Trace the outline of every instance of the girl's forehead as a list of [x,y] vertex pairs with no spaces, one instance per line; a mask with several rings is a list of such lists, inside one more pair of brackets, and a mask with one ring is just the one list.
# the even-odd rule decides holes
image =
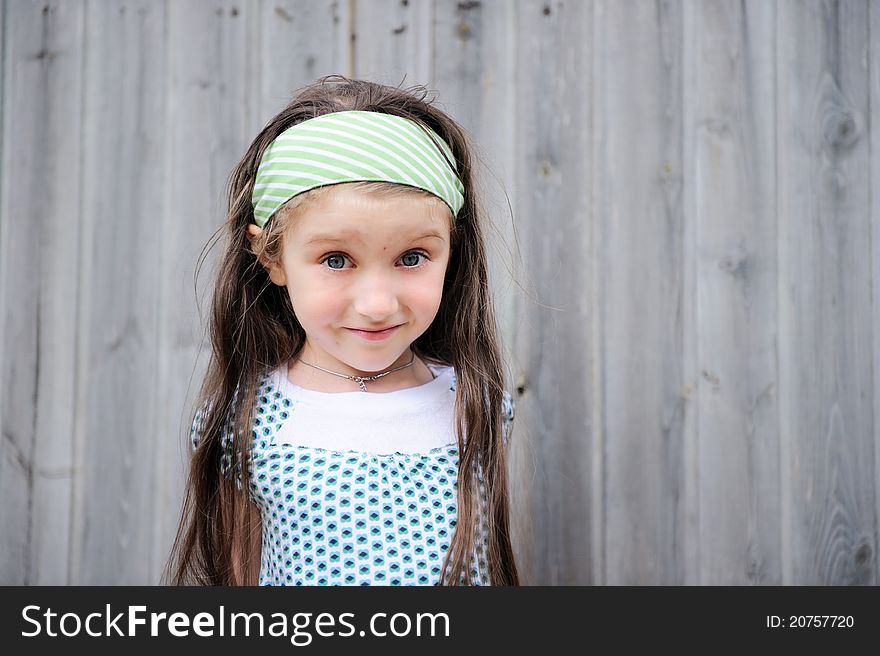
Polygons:
[[438,197],[405,190],[395,190],[390,193],[382,189],[378,192],[352,188],[345,185],[333,185],[299,209],[290,237],[299,242],[313,241],[318,236],[332,235],[369,238],[372,233],[381,233],[383,237],[393,234],[409,234],[421,231],[435,232],[442,236],[448,237],[451,227],[452,213],[446,204]]

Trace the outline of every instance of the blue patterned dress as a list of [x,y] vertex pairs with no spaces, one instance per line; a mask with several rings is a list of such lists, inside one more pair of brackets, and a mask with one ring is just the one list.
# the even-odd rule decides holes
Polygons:
[[[284,423],[298,410],[297,388],[286,380],[286,366],[263,377],[254,404],[253,445],[249,466],[250,495],[262,516],[262,551],[259,585],[436,585],[456,525],[458,445],[454,442],[420,452],[371,453],[363,450],[333,450],[276,439]],[[478,472],[479,489],[477,545],[469,568],[473,584],[488,586],[482,477]],[[453,368],[431,369],[441,375],[426,385],[442,386],[454,402],[455,378]],[[514,413],[513,399],[505,391],[502,412],[505,442],[510,434]],[[191,431],[193,448],[198,447],[204,412],[198,412]],[[230,439],[223,440],[227,449],[220,466],[225,476],[231,476]]]

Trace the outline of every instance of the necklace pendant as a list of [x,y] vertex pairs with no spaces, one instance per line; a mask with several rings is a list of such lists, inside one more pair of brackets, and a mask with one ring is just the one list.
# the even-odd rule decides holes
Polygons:
[[299,359],[297,360],[306,365],[333,375],[349,379],[358,382],[361,391],[368,392],[364,380],[374,380],[394,372],[408,367],[413,364],[415,357],[415,353],[413,353],[409,363],[374,376],[362,377],[343,374],[327,370]]

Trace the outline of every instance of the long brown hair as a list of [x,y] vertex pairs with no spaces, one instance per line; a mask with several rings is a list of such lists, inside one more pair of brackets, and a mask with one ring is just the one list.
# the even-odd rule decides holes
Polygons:
[[[401,89],[333,74],[299,91],[291,102],[262,129],[232,173],[228,185],[228,215],[223,229],[226,242],[217,272],[211,308],[210,335],[213,352],[196,404],[205,410],[200,419],[200,439],[191,459],[181,519],[162,581],[177,585],[255,585],[260,572],[260,512],[248,497],[248,463],[253,405],[237,399],[254,399],[262,375],[299,355],[307,336],[295,316],[286,289],[272,283],[262,263],[280,258],[281,236],[298,208],[315,195],[311,191],[293,198],[269,222],[261,235],[251,243],[246,229],[254,220],[250,195],[263,152],[278,135],[291,126],[320,115],[345,110],[375,111],[401,116],[430,127],[450,145],[466,193],[452,232],[452,247],[440,306],[432,324],[411,346],[416,355],[426,361],[453,366],[456,373],[455,423],[459,447],[458,518],[441,574],[442,585],[471,584],[470,564],[481,522],[487,530],[486,556],[492,585],[518,585],[519,579],[510,539],[506,448],[502,440],[502,403],[504,372],[487,272],[487,260],[479,207],[473,194],[472,153],[465,132],[453,119],[432,105],[423,86]],[[226,432],[230,430],[241,486],[220,473]],[[426,193],[396,184],[398,193]],[[386,191],[389,183],[364,183]]]

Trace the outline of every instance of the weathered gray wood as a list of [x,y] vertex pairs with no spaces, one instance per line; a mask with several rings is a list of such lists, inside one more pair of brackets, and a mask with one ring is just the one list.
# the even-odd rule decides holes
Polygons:
[[780,2],[777,16],[778,184],[780,327],[780,410],[783,481],[783,582],[795,584],[876,584],[873,552],[876,548],[875,477],[872,418],[871,324],[871,241],[868,130],[868,2]]
[[163,499],[156,481],[162,447],[158,434],[162,410],[157,403],[158,388],[155,374],[159,347],[156,319],[162,308],[157,278],[166,261],[161,249],[163,235],[158,218],[162,216],[164,106],[163,5],[143,0],[90,4],[85,28],[89,43],[84,64],[85,79],[84,112],[80,136],[82,143],[83,232],[79,306],[76,455],[78,472],[73,530],[71,583],[81,584],[147,583],[151,567],[157,506]]
[[687,133],[685,189],[687,237],[694,242],[684,257],[688,266],[684,294],[686,300],[685,343],[693,360],[686,368],[693,383],[687,393],[690,401],[687,479],[696,481],[684,500],[697,516],[686,518],[689,526],[696,520],[698,528],[697,544],[689,545],[697,557],[687,569],[688,582],[718,585],[781,584],[779,445],[776,362],[777,324],[776,305],[777,238],[775,216],[775,99],[774,95],[775,5],[764,2],[731,3],[719,0],[686,4],[688,23],[686,62],[692,63],[693,77],[684,83]]
[[[683,176],[682,191],[682,299],[681,303],[683,348],[682,353],[683,379],[679,394],[683,400],[682,417],[682,463],[683,469],[681,503],[682,530],[681,557],[691,565],[684,568],[682,584],[693,585],[700,583],[701,513],[701,483],[699,463],[701,456],[699,386],[698,372],[700,353],[698,342],[701,335],[698,254],[701,247],[698,228],[703,219],[699,210],[703,197],[696,172],[705,164],[696,143],[701,143],[698,128],[705,114],[715,109],[704,107],[706,95],[711,99],[713,88],[706,80],[708,72],[712,70],[713,56],[711,49],[704,67],[702,51],[712,40],[703,38],[704,27],[711,25],[715,7],[704,8],[700,3],[690,2],[682,6],[682,118],[683,122],[681,171]],[[733,30],[735,39],[738,30]]]
[[82,156],[79,142],[83,6],[81,2],[13,2],[5,5],[2,200],[3,228],[0,283],[3,289],[2,457],[0,461],[0,522],[3,526],[0,581],[7,584],[65,584],[68,580],[72,461],[70,429],[75,420],[74,385],[79,252],[81,187],[78,172]]
[[531,561],[522,564],[532,583],[567,584],[596,582],[602,551],[596,551],[595,508],[602,480],[592,475],[599,434],[594,431],[597,412],[594,379],[597,363],[591,343],[597,318],[588,302],[596,281],[591,263],[596,243],[589,212],[593,198],[590,159],[593,151],[590,73],[593,66],[593,21],[591,5],[530,2],[518,6],[516,38],[516,131],[514,139],[516,224],[524,243],[524,285],[531,293],[520,301],[516,345],[525,393],[519,398],[529,422],[525,427],[535,471],[532,478],[513,483],[531,487],[530,519],[535,540]]
[[[1,70],[2,130],[0,140],[3,156],[0,165],[0,231],[0,307],[3,311],[0,323],[0,363],[2,367],[2,401],[0,409],[0,494],[5,501],[0,506],[0,520],[5,528],[0,539],[3,557],[0,561],[0,584],[22,584],[27,578],[29,553],[28,536],[30,519],[30,480],[28,474],[32,452],[32,429],[28,428],[28,417],[12,411],[16,406],[25,410],[32,404],[25,384],[33,377],[35,344],[27,323],[35,316],[33,301],[24,305],[35,286],[33,279],[12,280],[11,264],[15,251],[8,247],[13,227],[10,220],[12,202],[9,189],[14,180],[11,174],[13,124],[8,119],[14,110],[12,98],[13,84],[7,71],[14,60],[15,46],[4,29],[2,33],[7,49]],[[4,0],[0,19],[5,29],[12,17]],[[12,302],[20,304],[15,315],[9,311]],[[28,99],[24,92],[17,96],[20,104]],[[22,32],[27,28],[21,25]]]
[[195,295],[199,300],[202,318],[193,302],[196,257],[225,219],[225,190],[229,174],[250,141],[255,100],[251,95],[248,64],[253,25],[258,19],[259,5],[228,0],[193,3],[169,3],[167,40],[168,66],[173,75],[166,81],[167,109],[164,150],[165,207],[161,223],[163,266],[158,271],[163,301],[157,320],[160,346],[157,373],[159,420],[158,438],[165,449],[161,460],[168,468],[161,474],[167,502],[162,503],[163,517],[154,517],[153,523],[163,522],[164,534],[157,546],[151,576],[157,581],[172,539],[178,513],[187,453],[186,442],[196,394],[210,354],[206,335],[210,306],[209,289],[221,243],[210,252],[201,271]]
[[[0,493],[4,501],[0,506],[0,521],[4,527],[0,540],[3,556],[0,566],[0,582],[6,585],[28,583],[30,568],[30,535],[32,516],[32,484],[31,465],[35,441],[33,400],[36,375],[37,338],[34,327],[36,323],[38,278],[24,275],[29,254],[26,248],[11,248],[10,239],[13,232],[38,234],[40,230],[21,213],[23,219],[13,225],[9,218],[14,210],[34,202],[21,192],[15,194],[16,183],[27,174],[12,163],[17,159],[23,159],[28,150],[28,135],[33,143],[37,127],[32,124],[13,127],[10,115],[31,113],[24,106],[36,101],[44,91],[45,84],[41,84],[42,68],[35,65],[15,79],[10,75],[15,63],[26,58],[23,44],[13,38],[11,24],[16,25],[15,32],[26,40],[29,32],[36,36],[39,25],[30,7],[18,4],[16,13],[4,3],[4,38],[2,136],[3,156],[0,183],[0,205],[4,219],[0,228],[0,290],[3,312],[0,333],[3,359],[2,400],[0,407],[0,427],[2,434],[0,445]],[[27,135],[19,145],[15,136]]]
[[361,2],[353,3],[352,23],[353,61],[350,68],[355,76],[394,86],[406,87],[432,79],[434,46],[432,17],[434,2],[420,2],[405,0],[373,0],[367,3]]
[[[869,132],[870,143],[869,150],[871,154],[870,166],[871,204],[870,213],[872,259],[871,284],[872,329],[874,346],[872,361],[873,406],[872,410],[873,434],[874,485],[874,519],[876,526],[880,527],[880,384],[877,379],[880,374],[880,228],[880,192],[880,166],[877,161],[877,153],[880,153],[880,130],[874,127]],[[869,4],[870,19],[869,26],[869,34],[874,36],[869,40],[868,67],[870,73],[868,102],[871,110],[868,125],[872,126],[880,126],[880,41],[877,37],[880,33],[880,5],[875,2]],[[873,545],[874,553],[874,573],[875,581],[880,579],[880,547],[875,540]]]
[[685,534],[682,498],[685,482],[683,454],[684,388],[683,296],[682,137],[682,85],[681,64],[682,12],[680,3],[596,2],[593,134],[597,144],[593,160],[594,200],[592,219],[597,233],[596,263],[601,276],[598,303],[602,386],[601,432],[603,439],[605,514],[605,582],[611,584],[682,584],[686,567],[682,549]]
[[[9,504],[4,514],[0,515],[0,520],[7,522],[8,529],[0,542],[4,556],[0,561],[0,583],[21,582],[23,568],[21,524],[27,519],[26,505],[22,503],[25,497],[20,475],[15,473],[17,447],[10,436],[8,439],[5,423],[7,382],[5,378],[7,368],[6,343],[5,338],[7,298],[6,281],[8,277],[4,264],[9,259],[4,255],[8,240],[9,222],[3,219],[8,215],[3,186],[8,184],[4,144],[8,138],[8,123],[1,118],[10,115],[9,107],[5,102],[7,95],[5,86],[7,57],[0,61],[0,311],[0,395],[0,481],[0,492]],[[6,0],[0,0],[0,36],[6,41],[5,27]]]

